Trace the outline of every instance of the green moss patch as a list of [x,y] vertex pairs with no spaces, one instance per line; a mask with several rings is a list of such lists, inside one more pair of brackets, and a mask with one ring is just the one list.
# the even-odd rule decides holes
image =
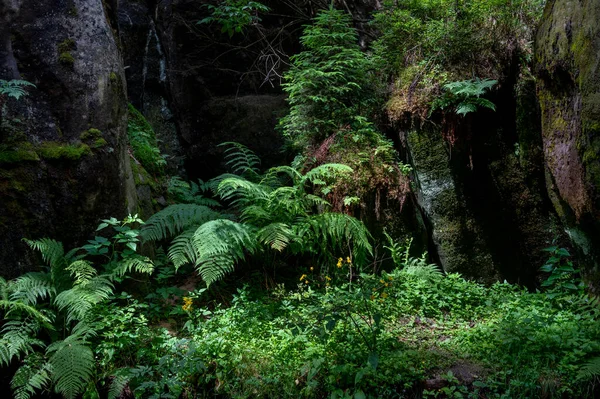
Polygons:
[[82,156],[91,154],[91,149],[87,144],[71,145],[53,142],[46,142],[39,147],[37,152],[41,158],[48,160],[68,160],[72,161],[80,159]]
[[21,162],[32,161],[39,161],[40,159],[38,155],[33,147],[30,143],[19,143],[18,145],[11,147],[0,147],[0,165],[5,164],[12,164]]

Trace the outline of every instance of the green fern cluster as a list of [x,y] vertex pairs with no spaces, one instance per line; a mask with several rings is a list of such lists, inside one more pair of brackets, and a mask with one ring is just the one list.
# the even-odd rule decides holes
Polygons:
[[[152,261],[134,252],[139,231],[127,225],[141,221],[136,217],[129,217],[123,222],[113,219],[104,220],[98,230],[111,226],[116,232],[112,241],[98,236],[83,247],[74,249],[66,253],[61,243],[52,239],[24,240],[32,249],[39,252],[44,263],[43,271],[29,273],[10,281],[0,278],[0,312],[4,317],[0,338],[0,367],[10,365],[15,359],[21,363],[13,378],[11,384],[15,398],[24,399],[32,397],[38,392],[51,389],[68,399],[77,397],[82,393],[96,392],[95,383],[96,365],[90,342],[96,334],[91,312],[93,308],[109,299],[115,287],[115,283],[131,272],[150,273],[153,269]],[[94,266],[98,257],[106,259],[101,270]]]
[[12,97],[18,100],[23,96],[27,95],[26,87],[35,87],[35,85],[27,81],[21,80],[4,80],[0,79],[0,96],[5,96]]
[[333,259],[335,255],[350,250],[355,264],[361,264],[371,252],[370,236],[363,223],[348,215],[331,212],[331,205],[321,197],[314,194],[314,188],[329,184],[340,176],[353,172],[348,166],[337,164],[322,165],[304,174],[290,166],[273,167],[263,174],[258,171],[259,159],[248,148],[236,143],[227,143],[226,160],[235,173],[222,175],[206,183],[221,200],[230,205],[233,215],[226,215],[206,205],[190,204],[173,205],[152,216],[142,228],[142,236],[149,241],[158,241],[173,238],[168,254],[176,269],[188,263],[194,266],[207,284],[211,284],[233,270],[236,264],[245,259],[246,255],[285,252],[312,256],[317,259]]
[[490,101],[481,97],[483,95],[495,85],[497,84],[497,80],[485,79],[474,79],[470,80],[452,82],[444,85],[444,94],[436,99],[432,102],[431,112],[439,109],[443,110],[450,108],[455,114],[463,116],[472,112],[476,112],[479,107],[486,108],[495,111],[497,107]]

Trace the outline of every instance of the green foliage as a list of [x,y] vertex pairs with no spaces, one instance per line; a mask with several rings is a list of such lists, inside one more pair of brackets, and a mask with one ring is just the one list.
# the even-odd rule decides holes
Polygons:
[[35,85],[27,81],[21,80],[4,80],[0,79],[0,98],[3,96],[12,97],[18,100],[22,97],[27,95],[26,87],[36,87]]
[[577,272],[574,267],[572,261],[568,258],[572,255],[564,248],[560,248],[556,246],[552,246],[544,249],[544,251],[548,252],[552,255],[540,269],[541,272],[550,273],[546,280],[542,283],[542,287],[547,287],[548,291],[548,297],[553,298],[562,294],[582,294],[584,289],[584,285],[580,278],[576,276]]
[[[451,82],[462,82],[475,76],[498,80],[504,77],[503,65],[509,65],[515,58],[520,59],[522,74],[531,74],[530,67],[533,50],[532,45],[535,32],[545,4],[545,0],[519,0],[510,2],[494,0],[468,1],[442,0],[415,0],[403,1],[385,0],[381,10],[375,14],[373,24],[380,33],[373,45],[374,57],[379,69],[384,71],[383,79],[387,82],[391,74],[395,82],[388,110],[393,119],[402,120],[408,116],[426,119],[430,113],[430,104],[445,91],[443,86]],[[474,104],[467,104],[466,108],[455,109],[462,114],[473,111],[473,105],[491,107],[489,102],[476,100]]]
[[142,165],[145,170],[154,175],[162,175],[167,162],[164,157],[160,152],[155,133],[151,126],[141,113],[129,103],[128,132],[129,142],[132,148],[134,157]]
[[497,82],[496,80],[484,79],[475,79],[448,83],[443,86],[444,91],[443,95],[435,99],[432,103],[430,113],[438,109],[444,110],[448,108],[457,115],[464,116],[469,113],[477,111],[478,107],[486,108],[495,111],[496,109],[495,105],[490,101],[480,97],[494,86]]
[[291,167],[285,166],[271,168],[264,174],[259,174],[257,167],[259,160],[250,150],[233,142],[226,151],[227,163],[239,174],[224,174],[207,183],[223,201],[230,204],[235,215],[239,215],[239,220],[232,220],[233,216],[221,214],[206,206],[191,204],[172,205],[152,216],[142,230],[143,237],[153,242],[175,236],[167,254],[177,269],[187,263],[193,265],[208,285],[233,270],[236,263],[245,259],[247,254],[266,254],[274,250],[273,256],[285,252],[295,255],[308,255],[316,259],[334,259],[337,253],[350,251],[357,264],[363,264],[371,251],[370,236],[363,224],[354,218],[344,214],[328,212],[330,206],[327,201],[311,192],[314,188],[327,186],[343,175],[352,172],[351,168],[340,164],[324,164],[304,174]]
[[322,140],[352,124],[356,117],[368,114],[373,104],[373,93],[369,78],[369,72],[372,68],[369,60],[359,47],[357,35],[351,24],[351,17],[345,12],[331,8],[321,11],[315,18],[312,25],[306,26],[301,41],[304,48],[302,52],[291,57],[292,66],[285,76],[284,90],[288,95],[288,101],[290,105],[290,113],[279,122],[286,137],[299,148]]
[[[429,268],[420,261],[408,258],[407,267],[377,276],[362,274],[351,282],[335,279],[325,288],[319,274],[305,273],[298,288],[288,291],[282,286],[269,293],[248,288],[239,289],[228,307],[192,307],[185,329],[174,337],[165,332],[148,341],[136,349],[138,364],[121,369],[119,373],[135,394],[144,397],[167,395],[179,396],[270,397],[286,398],[309,397],[444,397],[528,398],[533,397],[594,397],[589,385],[576,378],[582,360],[599,349],[598,309],[592,312],[584,299],[549,301],[544,294],[531,294],[505,283],[486,288],[456,275],[416,271]],[[448,383],[441,391],[422,392],[422,382],[436,376]],[[452,373],[454,365],[463,365],[475,380],[464,380],[464,373]],[[138,326],[130,331],[135,338]]]
[[220,2],[217,6],[210,4],[205,4],[211,15],[199,21],[198,24],[206,24],[215,22],[221,26],[221,32],[226,33],[231,37],[236,33],[241,33],[247,26],[255,24],[261,21],[257,14],[267,12],[271,9],[265,5],[259,2],[248,0],[225,0]]
[[81,143],[77,145],[64,144],[55,142],[44,142],[36,149],[40,157],[49,160],[64,160],[73,161],[78,160],[83,156],[91,154],[91,150],[88,145]]
[[[129,216],[122,222],[112,218],[103,221],[98,230],[111,226],[115,233],[111,240],[99,236],[81,248],[75,248],[66,253],[61,243],[52,239],[24,240],[32,249],[39,251],[45,266],[43,271],[26,274],[8,282],[0,278],[0,309],[4,317],[3,327],[0,333],[0,365],[8,365],[15,359],[20,360],[20,366],[13,378],[12,385],[15,397],[28,398],[40,391],[52,388],[66,398],[75,398],[85,391],[92,392],[96,373],[96,367],[90,341],[97,333],[98,326],[94,324],[94,309],[107,302],[113,293],[115,281],[121,281],[129,272],[148,273],[153,272],[153,264],[149,259],[135,253],[139,231],[131,226],[143,222],[136,216]],[[104,259],[104,263],[99,264],[98,259]]]

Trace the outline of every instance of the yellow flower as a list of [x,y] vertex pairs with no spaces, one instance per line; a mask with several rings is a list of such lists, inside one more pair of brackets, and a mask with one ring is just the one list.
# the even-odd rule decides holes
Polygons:
[[331,281],[331,278],[329,276],[325,276],[325,278],[327,281]]
[[311,265],[310,270],[313,271],[314,269],[313,265],[312,267]]
[[309,281],[307,280],[306,279],[305,284],[309,284]]
[[187,297],[183,297],[184,304],[181,308],[185,311],[190,311],[192,307],[193,302],[193,298]]
[[387,283],[384,284],[386,288],[387,287],[390,285]]
[[300,281],[304,280],[307,276],[308,275],[304,274],[299,278]]
[[339,258],[337,263],[337,267],[340,268],[342,267],[343,258]]
[[347,257],[346,260],[346,262],[350,264],[351,262],[352,264],[350,257]]
[[382,279],[380,279],[380,283],[384,284],[386,282]]

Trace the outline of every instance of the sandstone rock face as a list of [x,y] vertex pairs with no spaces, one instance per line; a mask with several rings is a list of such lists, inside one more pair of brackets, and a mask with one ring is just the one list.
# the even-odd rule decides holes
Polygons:
[[532,287],[536,284],[536,273],[547,257],[542,249],[549,246],[560,230],[545,190],[541,136],[538,110],[533,82],[519,82],[519,92],[515,94],[515,82],[508,79],[493,100],[498,106],[496,112],[480,111],[461,121],[459,138],[452,146],[444,140],[439,128],[431,127],[411,131],[406,134],[406,142],[414,169],[417,199],[429,227],[433,254],[446,271],[453,272],[488,283],[505,279]]
[[587,271],[593,280],[597,280],[600,242],[600,24],[600,3],[593,0],[574,1],[552,0],[547,3],[542,23],[537,34],[536,47],[536,58],[538,78],[538,94],[542,112],[543,142],[547,169],[548,191],[557,212],[565,224],[568,233],[587,264]]
[[0,2],[0,18],[4,20],[0,29],[10,32],[8,44],[3,33],[0,48],[0,79],[21,78],[37,85],[29,90],[29,95],[19,101],[7,100],[7,110],[2,119],[0,153],[0,274],[10,277],[23,273],[25,267],[32,264],[21,238],[51,237],[64,241],[67,246],[72,245],[93,232],[100,219],[111,216],[122,217],[135,209],[136,199],[127,150],[126,131],[127,114],[125,77],[117,44],[103,2],[99,0],[67,0],[38,1]]

